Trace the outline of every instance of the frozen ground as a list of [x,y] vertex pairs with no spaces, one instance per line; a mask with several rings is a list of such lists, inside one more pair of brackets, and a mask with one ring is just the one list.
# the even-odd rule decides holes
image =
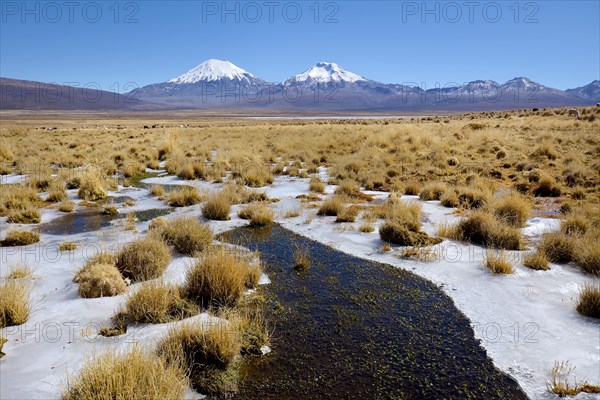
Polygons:
[[[575,374],[578,380],[600,383],[600,324],[595,320],[581,316],[574,309],[579,287],[593,278],[580,272],[575,265],[553,265],[551,271],[534,271],[524,268],[519,260],[523,253],[513,252],[516,274],[505,276],[491,275],[482,264],[484,249],[447,240],[434,247],[436,260],[427,262],[398,257],[400,247],[384,253],[377,231],[363,234],[357,230],[361,222],[336,224],[333,217],[311,217],[317,210],[304,208],[296,196],[308,193],[308,179],[276,177],[274,185],[265,189],[269,197],[281,199],[272,205],[278,222],[288,229],[356,256],[389,264],[409,270],[438,284],[454,301],[456,305],[472,322],[475,333],[497,367],[515,377],[531,399],[556,398],[547,390],[548,370],[557,361],[569,361],[576,366]],[[141,325],[131,328],[125,337],[105,338],[97,335],[98,327],[110,325],[110,318],[124,301],[126,295],[96,299],[80,299],[72,279],[76,270],[101,247],[113,250],[145,233],[148,222],[136,224],[137,232],[125,231],[121,220],[102,230],[69,236],[43,235],[40,244],[15,248],[0,248],[0,273],[3,277],[12,265],[26,261],[35,268],[32,292],[33,311],[28,322],[22,326],[5,328],[2,333],[10,340],[4,347],[7,356],[0,361],[0,399],[46,399],[59,397],[68,377],[76,374],[86,356],[111,348],[124,349],[136,342],[152,347],[171,324]],[[459,218],[437,202],[423,202],[424,230],[433,235],[438,223]],[[137,204],[132,207],[120,207],[119,212],[165,207],[164,203],[149,195],[145,189],[124,188],[117,194],[132,197]],[[559,227],[556,219],[533,218],[523,230],[533,245],[541,233]],[[169,281],[182,281],[186,267],[193,261],[190,257],[175,256],[163,278]],[[210,221],[213,232],[221,232],[247,223],[236,216],[240,206],[233,206],[230,221]],[[166,218],[184,215],[202,218],[199,205],[176,210]],[[175,177],[163,176],[149,179],[145,183],[166,184],[191,184]],[[79,248],[72,252],[59,252],[57,246],[64,241],[78,242]],[[53,209],[43,209],[42,222],[47,222],[63,214]],[[221,185],[194,182],[201,189],[218,189]],[[3,238],[7,229],[6,218],[0,218],[0,231]],[[291,218],[284,217],[288,210],[300,210],[300,216]],[[381,201],[388,196],[384,192],[368,192]],[[193,319],[209,320],[208,314],[201,314]],[[577,399],[598,398],[591,395],[580,394]],[[335,187],[327,186],[327,193],[332,193]],[[69,196],[75,200],[75,191],[69,191]],[[404,197],[408,200],[418,201],[416,197]],[[190,397],[200,396],[190,391]]]

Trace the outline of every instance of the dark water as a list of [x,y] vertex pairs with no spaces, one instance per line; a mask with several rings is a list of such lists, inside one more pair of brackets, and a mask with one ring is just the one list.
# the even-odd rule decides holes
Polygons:
[[[272,283],[262,288],[267,298],[265,314],[273,330],[272,353],[266,356],[247,358],[244,363],[239,399],[527,399],[516,381],[496,369],[476,339],[468,320],[454,305],[451,299],[433,284],[410,273],[389,266],[353,257],[297,235],[277,225],[267,229],[239,228],[224,235],[222,239],[260,251]],[[312,263],[308,273],[300,274],[292,271],[294,244],[306,245],[310,251]]]
[[[122,218],[126,218],[127,214],[109,215],[104,215],[101,208],[89,208],[66,214],[51,221],[40,225],[38,231],[41,233],[56,235],[68,235],[96,231],[109,226],[112,220]],[[166,215],[173,211],[172,207],[163,209],[152,209],[135,211],[134,214],[139,222],[145,222],[160,216]]]

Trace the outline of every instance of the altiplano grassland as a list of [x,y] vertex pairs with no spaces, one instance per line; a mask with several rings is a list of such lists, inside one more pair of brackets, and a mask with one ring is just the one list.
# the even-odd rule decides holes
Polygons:
[[[352,255],[407,269],[439,285],[473,324],[476,336],[499,369],[513,376],[531,398],[597,390],[600,379],[589,356],[598,347],[600,255],[600,107],[579,108],[579,119],[569,115],[568,109],[521,110],[453,115],[362,120],[261,120],[212,117],[92,114],[42,114],[32,117],[8,113],[0,114],[0,268],[3,353],[0,369],[3,379],[0,397],[100,398],[97,387],[116,398],[128,398],[132,385],[143,385],[148,376],[165,375],[147,394],[181,399],[188,386],[204,394],[229,395],[239,391],[239,366],[248,355],[262,356],[269,351],[270,333],[260,311],[261,285],[269,282],[259,254],[216,241],[217,234],[243,225],[268,229],[273,223]],[[19,340],[23,330],[32,324],[79,323],[61,354],[55,344]],[[44,225],[65,217],[109,221],[93,230],[61,235],[44,233]],[[294,249],[294,279],[300,280],[320,268],[318,257],[301,246]],[[505,338],[513,327],[536,330],[532,337]],[[142,327],[143,333],[134,349],[126,339]],[[575,384],[567,375],[566,362],[578,366]],[[140,212],[160,212],[151,220],[135,217]],[[500,340],[490,338],[490,326],[499,327]],[[37,365],[24,377],[24,364]],[[110,382],[116,372],[123,378]]]

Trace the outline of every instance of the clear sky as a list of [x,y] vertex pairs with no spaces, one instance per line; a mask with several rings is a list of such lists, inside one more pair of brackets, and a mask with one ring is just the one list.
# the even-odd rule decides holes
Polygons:
[[370,79],[388,83],[425,83],[428,88],[438,82],[443,86],[452,82],[461,83],[478,79],[493,79],[501,83],[517,76],[524,76],[548,86],[565,89],[584,85],[600,77],[600,1],[420,1],[228,1],[70,1],[65,0],[26,2],[1,0],[0,76],[59,83],[77,82],[81,85],[96,83],[104,90],[115,90],[115,81],[121,88],[129,82],[139,86],[165,81],[183,73],[209,58],[225,59],[268,81],[278,82],[303,71],[319,61],[330,61]]

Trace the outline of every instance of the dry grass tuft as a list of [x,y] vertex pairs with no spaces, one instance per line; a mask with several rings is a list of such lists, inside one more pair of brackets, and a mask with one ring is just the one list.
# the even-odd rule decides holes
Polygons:
[[535,270],[550,270],[549,264],[549,260],[543,252],[537,251],[524,256],[523,265],[528,268]]
[[335,222],[355,222],[356,219],[360,211],[358,207],[354,205],[350,205],[350,206],[343,208],[341,212],[338,213],[337,217]]
[[166,225],[161,222],[159,227],[157,222],[152,231],[164,239],[167,244],[172,245],[175,251],[184,255],[193,256],[197,253],[201,252],[208,248],[212,242],[213,238],[212,232],[209,226],[205,224],[201,224],[198,220],[190,217],[180,217],[167,222],[165,221]]
[[600,393],[600,386],[589,384],[586,382],[579,382],[574,378],[572,383],[569,382],[569,378],[575,368],[568,362],[560,362],[556,361],[554,366],[550,371],[551,380],[549,383],[549,389],[560,397],[571,396],[575,396],[580,393]]
[[466,241],[488,247],[511,250],[518,250],[522,248],[522,239],[521,232],[516,228],[505,225],[496,219],[494,215],[481,210],[477,210],[470,213],[456,225],[451,227],[442,227],[438,233],[443,236],[456,240]]
[[600,318],[600,284],[596,283],[590,283],[583,286],[580,293],[578,303],[576,309],[580,314],[595,318]]
[[202,211],[203,216],[208,219],[213,220],[220,220],[224,221],[230,219],[230,213],[231,205],[230,201],[228,197],[225,193],[221,192],[216,194],[210,195],[207,201],[203,204]]
[[69,213],[73,211],[74,209],[74,203],[70,201],[67,201],[60,204],[58,209],[62,212]]
[[174,207],[184,207],[194,205],[202,202],[206,198],[199,191],[197,188],[188,186],[182,186],[180,189],[171,191],[168,195],[168,204]]
[[162,197],[165,195],[165,191],[163,186],[159,185],[153,185],[149,191],[150,194],[157,197]]
[[8,247],[15,246],[23,246],[32,244],[36,243],[40,241],[40,235],[38,232],[30,231],[26,231],[11,230],[7,234],[4,240],[0,242],[2,246]]
[[510,274],[514,273],[514,269],[510,262],[506,259],[506,255],[504,251],[496,252],[492,251],[488,251],[484,260],[484,264],[492,273],[497,274]]
[[84,200],[93,201],[103,199],[107,197],[107,192],[104,186],[103,181],[103,177],[100,171],[93,168],[89,168],[82,174],[79,187],[78,197]]
[[107,297],[119,295],[126,291],[127,286],[121,274],[114,264],[108,263],[88,262],[83,268],[78,271],[74,278],[74,282],[79,283],[79,295],[83,298],[92,298]]
[[510,193],[494,200],[492,204],[493,213],[498,219],[500,221],[512,227],[519,228],[524,226],[531,213],[531,207],[529,201],[521,195],[517,193]]
[[575,260],[586,272],[599,275],[600,273],[600,234],[596,231],[587,234],[576,241],[576,251],[574,256]]
[[20,325],[24,323],[28,320],[31,308],[29,296],[30,292],[30,287],[28,283],[14,280],[9,280],[0,284],[0,328],[9,326]]
[[186,318],[199,312],[198,306],[181,297],[180,289],[175,285],[169,284],[162,282],[151,281],[142,283],[138,289],[127,299],[126,306],[126,313],[129,318],[135,322],[154,323],[165,323]]
[[238,389],[238,378],[237,361],[242,347],[241,336],[235,327],[224,321],[210,324],[184,324],[169,331],[166,337],[158,344],[157,351],[160,358],[166,361],[167,365],[175,366],[179,370],[186,371],[192,386],[196,391],[210,395],[220,395],[224,396],[234,394]]
[[295,245],[294,248],[294,257],[295,263],[293,267],[294,270],[300,272],[306,272],[309,270],[311,262],[310,250],[307,246]]
[[6,277],[6,279],[23,279],[32,278],[33,276],[33,272],[29,265],[25,264],[18,264],[16,265],[11,267],[9,273]]
[[336,195],[342,196],[353,199],[364,200],[368,201],[372,200],[372,196],[363,194],[358,183],[354,181],[342,181],[336,189],[335,192]]
[[155,238],[150,237],[142,239],[139,239],[128,244],[123,248],[117,256],[116,266],[123,276],[134,281],[143,281],[160,277],[166,269],[171,259],[171,255],[168,247],[166,243]]
[[365,233],[370,233],[374,231],[375,229],[375,228],[371,223],[365,222],[359,227],[359,231]]
[[325,183],[320,180],[320,179],[316,177],[312,177],[309,184],[309,190],[316,193],[324,193],[325,189]]
[[419,198],[424,201],[435,200],[440,200],[443,194],[447,191],[447,185],[441,182],[433,182],[427,184],[420,190],[419,194]]
[[256,274],[255,269],[239,250],[230,250],[220,246],[210,250],[187,271],[184,289],[187,297],[197,301],[204,305],[212,304],[219,307],[235,305],[246,289],[252,275]]
[[250,226],[265,226],[273,224],[274,216],[273,211],[265,203],[261,202],[248,205],[243,208],[239,211],[238,216],[243,219],[246,219],[250,221]]
[[112,350],[102,355],[95,355],[88,359],[77,377],[69,381],[63,395],[63,400],[103,400],[122,399],[143,400],[150,399],[173,400],[180,400],[184,398],[188,387],[188,382],[183,369],[176,364],[167,365],[164,360],[150,353],[144,351],[139,347],[134,347],[130,352],[120,353]]
[[77,244],[73,242],[64,242],[59,245],[59,250],[62,251],[72,251],[76,249],[77,248]]
[[39,211],[35,208],[30,208],[23,210],[15,210],[11,211],[8,215],[7,221],[8,223],[31,224],[37,224],[41,222],[41,215]]
[[343,201],[340,196],[335,195],[327,200],[323,202],[323,203],[319,209],[317,215],[322,216],[336,216],[342,211],[343,207]]
[[561,232],[553,232],[544,234],[538,246],[538,251],[544,254],[550,262],[565,263],[572,261],[574,259],[575,249],[575,239]]

